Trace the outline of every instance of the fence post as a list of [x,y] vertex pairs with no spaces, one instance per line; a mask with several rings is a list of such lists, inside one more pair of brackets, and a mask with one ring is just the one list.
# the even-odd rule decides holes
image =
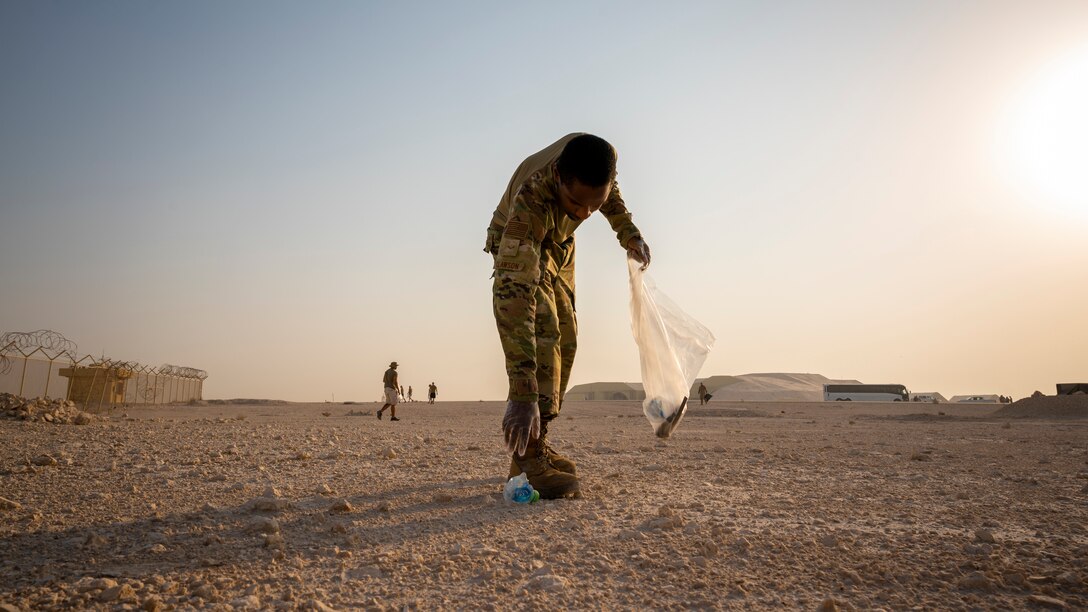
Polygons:
[[25,380],[25,376],[27,364],[28,359],[24,355],[23,360],[24,361],[22,371],[20,383],[19,394],[20,397],[25,397],[23,391],[24,384]]

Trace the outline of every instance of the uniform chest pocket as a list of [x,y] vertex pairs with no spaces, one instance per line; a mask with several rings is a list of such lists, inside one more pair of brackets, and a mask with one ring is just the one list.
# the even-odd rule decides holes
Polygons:
[[499,256],[502,257],[512,258],[517,256],[519,251],[520,241],[519,239],[506,237],[502,239],[499,246]]

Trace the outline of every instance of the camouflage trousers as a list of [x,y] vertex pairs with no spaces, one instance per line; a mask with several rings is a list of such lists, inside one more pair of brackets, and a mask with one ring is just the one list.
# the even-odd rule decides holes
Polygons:
[[534,330],[536,343],[535,350],[536,372],[522,361],[510,358],[517,354],[515,345],[507,346],[513,341],[499,331],[506,358],[506,370],[511,381],[531,379],[535,376],[541,419],[547,421],[558,416],[571,373],[577,347],[577,322],[575,306],[574,264],[575,260],[574,237],[559,245],[548,245],[542,252],[541,279],[534,287],[535,309]]

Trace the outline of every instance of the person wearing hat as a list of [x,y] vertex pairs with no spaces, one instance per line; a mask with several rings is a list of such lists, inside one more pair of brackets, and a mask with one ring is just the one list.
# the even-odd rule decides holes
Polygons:
[[507,450],[512,455],[508,478],[523,473],[544,500],[578,496],[581,490],[574,462],[551,447],[547,438],[549,426],[559,414],[576,352],[577,321],[575,311],[574,259],[575,255],[574,231],[598,209],[613,229],[620,245],[644,268],[650,263],[650,250],[627,209],[616,181],[616,152],[610,143],[592,134],[573,133],[524,160],[511,179],[488,228],[485,249],[494,261],[493,310],[506,361],[509,389],[502,429]]
[[389,368],[384,374],[383,379],[385,398],[386,403],[377,412],[377,418],[381,421],[383,412],[388,407],[391,411],[391,421],[399,421],[400,419],[396,417],[396,406],[398,402],[398,389],[399,391],[398,377],[396,369],[398,366],[397,362],[392,361]]

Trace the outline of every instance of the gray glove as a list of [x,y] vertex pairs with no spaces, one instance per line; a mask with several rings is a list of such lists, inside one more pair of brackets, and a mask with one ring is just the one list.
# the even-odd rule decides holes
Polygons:
[[502,424],[506,448],[510,452],[519,455],[524,455],[530,440],[539,438],[540,432],[540,416],[537,402],[508,400],[506,412]]
[[635,236],[627,242],[628,256],[633,259],[642,264],[641,269],[645,270],[650,263],[651,259],[650,249],[646,242],[639,236]]

